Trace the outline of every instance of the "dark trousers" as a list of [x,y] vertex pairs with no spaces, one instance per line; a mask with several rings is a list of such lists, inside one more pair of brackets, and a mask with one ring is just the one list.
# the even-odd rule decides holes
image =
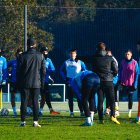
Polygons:
[[[73,105],[74,91],[71,89],[73,88],[69,85],[66,86],[68,99],[68,103],[70,111],[71,112],[73,112]],[[77,99],[78,105],[80,112],[83,112],[83,109],[82,104],[78,98]]]
[[38,99],[40,92],[40,88],[32,88],[30,89],[22,89],[21,92],[21,105],[20,109],[21,115],[21,121],[25,121],[26,111],[28,101],[29,97],[30,94],[31,96],[33,107],[33,119],[34,121],[38,121],[38,112],[39,110]]
[[[114,85],[114,90],[115,102],[119,102],[119,98],[117,93],[118,89],[118,85]],[[106,108],[110,108],[110,106],[109,99],[106,99]]]
[[132,109],[133,103],[133,97],[134,91],[133,91],[131,86],[123,86],[122,90],[122,94],[125,95],[129,96],[128,97],[128,109]]
[[16,106],[15,101],[15,95],[16,93],[15,92],[11,92],[11,103],[12,107],[15,107]]
[[98,91],[98,110],[99,120],[103,120],[103,106],[104,94],[105,96],[108,101],[111,111],[111,116],[114,116],[115,118],[115,101],[114,88],[113,84],[110,80],[109,82],[108,81],[102,82],[101,81],[101,85]]
[[16,93],[18,90],[17,91],[17,87],[16,83],[12,82],[11,81],[10,85],[11,99],[11,103],[12,107],[15,107],[15,97]]
[[90,74],[88,75],[83,79],[82,84],[82,103],[85,114],[86,117],[90,117],[90,111],[91,111],[95,112],[96,110],[95,99],[94,101],[95,94],[98,88],[100,83],[100,79],[99,78],[95,78],[95,75],[94,74]]
[[119,100],[118,89],[118,85],[114,85],[114,90],[115,98],[115,102],[119,102]]
[[47,82],[46,84],[45,82],[44,89],[41,89],[41,95],[40,108],[43,108],[45,104],[46,101],[46,105],[47,104],[49,109],[52,108],[50,96],[49,90],[49,86]]

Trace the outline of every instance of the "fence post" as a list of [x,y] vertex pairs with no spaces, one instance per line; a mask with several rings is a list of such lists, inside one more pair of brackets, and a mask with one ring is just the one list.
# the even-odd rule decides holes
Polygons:
[[24,51],[27,51],[27,5],[25,5],[24,8]]

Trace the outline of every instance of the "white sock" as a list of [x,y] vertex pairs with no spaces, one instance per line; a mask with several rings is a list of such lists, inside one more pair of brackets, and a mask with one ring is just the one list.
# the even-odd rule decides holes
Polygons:
[[91,120],[93,123],[94,116],[94,112],[93,111],[89,112],[91,113]]
[[115,107],[119,108],[117,107],[119,107],[118,102],[115,102]]
[[140,121],[140,117],[138,117],[138,121]]
[[34,124],[38,124],[38,121],[34,121]]
[[91,123],[91,117],[86,117],[86,121],[87,123]]
[[130,109],[129,108],[128,113],[131,113],[132,111],[132,109]]
[[115,102],[115,106],[118,106],[118,102]]

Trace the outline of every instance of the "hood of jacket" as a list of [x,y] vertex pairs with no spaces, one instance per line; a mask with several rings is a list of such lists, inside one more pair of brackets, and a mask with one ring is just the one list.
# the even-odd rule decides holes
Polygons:
[[100,51],[96,51],[96,55],[99,56],[106,56],[107,52],[104,50]]

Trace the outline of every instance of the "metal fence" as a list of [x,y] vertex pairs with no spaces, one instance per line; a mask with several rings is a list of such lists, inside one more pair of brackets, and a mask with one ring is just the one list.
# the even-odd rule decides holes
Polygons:
[[[72,48],[76,48],[80,56],[90,55],[94,53],[96,49],[96,44],[101,41],[106,43],[107,45],[112,51],[114,55],[120,63],[124,56],[125,49],[131,49],[133,53],[133,57],[137,60],[138,55],[136,52],[136,42],[140,40],[140,34],[139,36],[140,28],[140,9],[98,9],[86,7],[44,7],[35,7],[27,6],[27,36],[30,37],[30,36],[35,37],[38,43],[38,48],[40,48],[42,44],[46,45],[50,51],[49,56],[52,60],[54,64],[56,69],[56,73],[52,76],[57,84],[63,83],[61,78],[59,72],[60,67],[65,60],[69,58],[68,50]],[[4,51],[8,61],[14,58],[14,55],[17,48],[21,46],[22,48],[24,45],[24,7],[12,7],[0,7],[0,19],[1,17],[0,26],[0,46],[6,51]],[[5,94],[3,94],[5,98],[10,97]],[[90,70],[91,66],[87,64],[87,65]],[[136,92],[134,98],[136,101]]]

